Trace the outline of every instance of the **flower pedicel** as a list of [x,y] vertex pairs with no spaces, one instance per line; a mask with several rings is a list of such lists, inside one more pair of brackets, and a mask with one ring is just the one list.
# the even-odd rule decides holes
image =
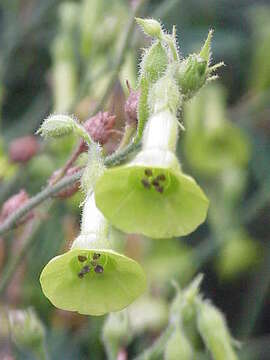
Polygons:
[[96,207],[93,194],[86,199],[84,206],[82,218],[81,233],[75,240],[70,250],[64,254],[53,258],[45,267],[42,272],[40,278],[42,289],[45,295],[55,306],[64,310],[75,311],[82,314],[89,315],[102,315],[114,311],[118,311],[124,308],[136,299],[136,298],[145,291],[146,281],[145,275],[140,265],[133,260],[113,250],[110,245],[110,241],[108,238],[108,223]]

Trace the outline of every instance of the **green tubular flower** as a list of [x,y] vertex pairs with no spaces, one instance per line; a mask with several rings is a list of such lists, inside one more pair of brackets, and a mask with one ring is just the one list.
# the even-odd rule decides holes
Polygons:
[[126,165],[107,170],[97,181],[95,189],[95,198],[98,207],[114,226],[128,233],[140,233],[153,238],[161,238],[185,235],[193,231],[205,220],[208,207],[208,200],[194,179],[182,172],[175,153],[178,129],[177,118],[171,110],[165,108],[154,113],[148,120],[144,133],[142,150],[131,162]]
[[123,309],[137,298],[145,290],[146,282],[145,275],[140,265],[133,260],[111,249],[107,234],[108,225],[106,221],[95,205],[94,196],[88,197],[84,206],[82,220],[81,233],[76,239],[68,252],[54,258],[46,265],[41,274],[40,279],[42,289],[46,297],[57,307],[65,310],[74,311],[87,315],[102,315],[106,313]]
[[194,170],[207,177],[216,176],[226,169],[233,168],[244,168],[249,160],[250,146],[248,139],[243,131],[228,120],[226,116],[225,109],[226,108],[224,91],[222,87],[216,84],[203,89],[200,93],[192,102],[185,107],[185,122],[187,129],[184,144],[187,159]]

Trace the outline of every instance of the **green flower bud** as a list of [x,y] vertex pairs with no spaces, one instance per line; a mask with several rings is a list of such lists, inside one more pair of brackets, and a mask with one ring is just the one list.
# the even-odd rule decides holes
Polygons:
[[168,108],[150,116],[144,131],[142,149],[132,161],[126,165],[106,170],[96,183],[95,198],[98,207],[114,226],[127,233],[140,233],[153,238],[168,238],[187,234],[195,230],[205,219],[208,207],[208,200],[200,188],[193,179],[182,172],[177,158],[174,153],[176,146],[178,129],[177,118]]
[[141,267],[138,263],[114,250],[108,235],[108,223],[96,207],[93,195],[90,195],[87,199],[84,205],[80,235],[76,238],[70,250],[65,254],[55,257],[46,265],[41,274],[40,279],[43,292],[48,299],[57,307],[64,310],[75,311],[82,314],[89,315],[102,315],[110,312],[122,310],[144,292],[146,285],[145,275]]
[[192,347],[189,341],[182,330],[178,325],[170,337],[166,345],[164,357],[165,360],[190,360],[194,359]]
[[184,96],[186,100],[192,98],[205,83],[216,78],[213,73],[218,67],[223,66],[223,62],[210,67],[211,53],[211,41],[213,32],[214,31],[210,30],[207,38],[199,54],[191,54],[187,58],[180,62],[176,77],[177,77],[178,84],[181,88],[181,92]]
[[152,19],[148,19],[136,18],[136,22],[140,25],[145,34],[154,38],[160,39],[163,33],[161,24],[156,20]]
[[191,98],[205,83],[207,78],[207,72],[206,74],[207,66],[207,61],[198,55],[192,53],[188,58],[184,60],[179,64],[179,68],[177,78],[182,93],[185,96],[186,100]]
[[94,143],[86,129],[76,121],[76,119],[68,115],[54,114],[45,119],[40,128],[37,132],[37,134],[41,133],[41,136],[50,137],[59,137],[71,134],[73,132],[77,134],[78,136],[82,137],[85,142],[89,145],[94,144]]
[[210,352],[214,360],[237,360],[238,358],[234,350],[232,345],[233,341],[230,334],[227,326],[226,321],[222,313],[213,305],[209,302],[205,301],[201,301],[197,303],[197,324],[199,332],[207,348]]
[[41,355],[44,354],[44,347],[45,331],[43,325],[32,308],[25,310],[10,310],[8,314],[9,325],[11,337],[14,343],[20,348],[29,350],[33,352],[39,358],[45,358]]
[[75,119],[70,116],[66,115],[58,114],[53,114],[46,118],[37,132],[37,134],[41,134],[41,136],[48,137],[57,137],[66,135],[71,134],[74,130],[76,126],[76,122]]
[[149,49],[146,50],[141,62],[140,69],[141,67],[140,74],[141,78],[146,78],[148,82],[153,83],[159,79],[163,75],[167,68],[168,62],[168,57],[166,51],[159,40],[156,40]]

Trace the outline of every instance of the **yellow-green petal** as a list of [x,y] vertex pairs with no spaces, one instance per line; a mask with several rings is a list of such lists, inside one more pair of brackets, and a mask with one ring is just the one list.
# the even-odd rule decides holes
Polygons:
[[[154,238],[162,238],[186,235],[193,231],[205,220],[208,207],[208,200],[193,178],[184,174],[180,170],[168,168],[145,166],[123,166],[107,170],[98,180],[95,189],[95,198],[97,206],[114,226],[127,233],[139,233]],[[165,180],[159,180],[158,185],[154,185],[156,179],[161,176],[165,176]],[[152,175],[147,177],[149,170]]]
[[[45,267],[41,273],[40,280],[43,292],[53,305],[64,310],[75,311],[81,314],[90,315],[102,315],[109,312],[118,311],[126,307],[145,291],[146,281],[145,275],[140,265],[132,259],[111,250],[95,250],[73,249],[62,255],[57,256],[50,261]],[[95,273],[94,266],[90,265],[90,271],[81,277],[79,275],[83,267],[92,261],[94,253],[100,254],[99,258],[96,262],[103,267],[103,273]],[[78,257],[79,255],[81,260],[88,259],[81,262]]]

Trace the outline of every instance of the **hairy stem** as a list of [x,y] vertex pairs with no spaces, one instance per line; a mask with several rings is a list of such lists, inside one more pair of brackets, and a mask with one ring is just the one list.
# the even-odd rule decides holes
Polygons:
[[[29,212],[46,200],[52,197],[59,192],[69,186],[73,184],[80,179],[83,172],[83,169],[75,174],[64,178],[54,185],[52,186],[48,186],[43,190],[29,200],[25,205],[21,207],[5,220],[0,227],[0,235],[2,235],[8,231],[15,227],[19,220]],[[118,152],[106,157],[105,162],[104,162],[106,166],[112,166],[121,162],[132,152],[139,146],[131,143],[124,149]]]

